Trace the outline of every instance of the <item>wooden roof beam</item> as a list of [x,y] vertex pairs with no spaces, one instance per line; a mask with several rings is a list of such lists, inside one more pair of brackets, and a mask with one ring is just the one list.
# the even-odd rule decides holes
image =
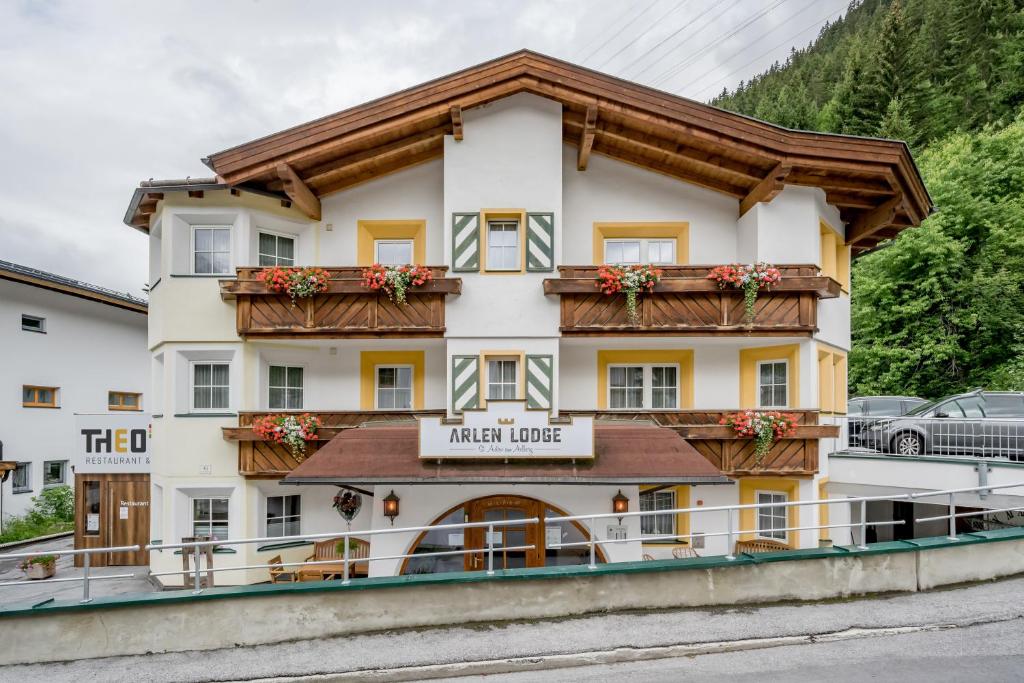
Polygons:
[[586,171],[595,136],[598,113],[597,107],[593,105],[587,107],[580,138],[578,153],[578,160],[577,165],[578,171]]
[[786,177],[792,169],[791,165],[781,161],[741,200],[739,211],[741,217],[758,203],[771,201],[783,190]]
[[283,189],[285,193],[302,213],[311,219],[317,221],[321,220],[321,206],[320,201],[287,163],[281,163],[277,165],[277,174],[283,184]]
[[851,244],[863,241],[873,236],[893,224],[903,200],[902,195],[892,198],[874,209],[861,213],[853,222],[846,234],[846,243]]
[[462,141],[464,137],[464,131],[462,113],[462,108],[458,105],[453,105],[450,109],[450,114],[452,126],[453,136],[456,141]]

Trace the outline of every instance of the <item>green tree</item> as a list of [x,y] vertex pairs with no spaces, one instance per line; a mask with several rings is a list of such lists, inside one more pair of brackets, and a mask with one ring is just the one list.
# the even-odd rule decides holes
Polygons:
[[897,96],[890,100],[879,127],[877,135],[881,137],[906,141],[912,146],[915,144],[917,137],[903,101],[901,97]]

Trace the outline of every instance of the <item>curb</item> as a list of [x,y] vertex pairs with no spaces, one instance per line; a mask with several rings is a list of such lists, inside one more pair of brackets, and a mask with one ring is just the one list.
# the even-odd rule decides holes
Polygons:
[[13,549],[19,548],[24,546],[55,539],[71,536],[75,533],[73,530],[69,531],[52,534],[0,544],[0,552]]

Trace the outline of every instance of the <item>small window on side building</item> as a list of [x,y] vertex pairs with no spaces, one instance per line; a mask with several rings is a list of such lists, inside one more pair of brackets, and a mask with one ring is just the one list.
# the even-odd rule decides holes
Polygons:
[[23,331],[42,333],[46,333],[45,324],[45,318],[26,314],[22,314],[21,319],[21,327]]

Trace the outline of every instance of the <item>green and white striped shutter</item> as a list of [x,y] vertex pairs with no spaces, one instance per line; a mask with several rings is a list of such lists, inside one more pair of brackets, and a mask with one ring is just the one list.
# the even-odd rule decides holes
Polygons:
[[478,271],[480,266],[480,254],[479,213],[452,213],[452,271],[457,272]]
[[550,409],[552,402],[553,380],[553,355],[526,355],[526,387],[527,407],[537,409]]
[[479,356],[452,356],[452,412],[457,412],[467,409],[474,409],[480,406]]
[[554,270],[554,214],[550,212],[527,213],[526,248],[526,261],[527,271],[541,272]]

